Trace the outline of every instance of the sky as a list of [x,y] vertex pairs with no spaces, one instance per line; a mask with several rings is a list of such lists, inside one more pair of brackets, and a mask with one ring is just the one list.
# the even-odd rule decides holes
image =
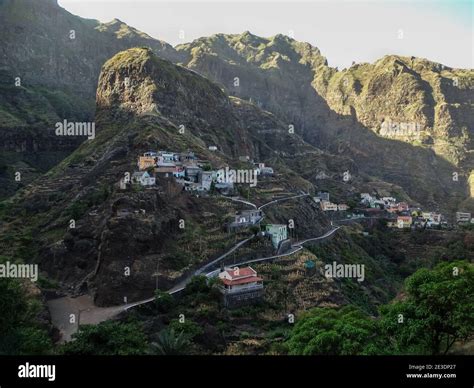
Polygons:
[[75,15],[107,22],[116,18],[154,37],[174,45],[217,33],[240,33],[247,31],[259,36],[268,37],[281,33],[300,41],[306,41],[319,48],[331,66],[342,68],[350,66],[352,62],[373,62],[384,55],[393,54],[422,57],[453,67],[474,68],[474,30],[473,26],[474,12],[473,0],[432,0],[399,1],[387,0],[358,1],[350,0],[309,0],[298,2],[282,0],[275,1],[225,0],[216,1],[176,0],[172,2],[161,0],[58,0],[60,5]]

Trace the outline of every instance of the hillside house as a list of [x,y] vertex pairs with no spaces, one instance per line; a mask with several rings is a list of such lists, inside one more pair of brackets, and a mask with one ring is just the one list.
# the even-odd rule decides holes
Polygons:
[[412,217],[410,216],[398,216],[397,219],[397,226],[399,229],[410,228],[412,224]]
[[330,202],[330,194],[327,192],[325,192],[319,191],[316,196],[315,198],[319,198],[319,202],[324,201]]
[[196,165],[192,165],[190,166],[186,166],[185,169],[185,175],[190,181],[194,182],[198,182],[199,174],[202,170],[201,168]]
[[361,202],[366,201],[370,201],[374,198],[368,193],[362,193],[360,194]]
[[138,162],[138,167],[140,171],[146,170],[155,166],[156,166],[157,160],[156,156],[140,156]]
[[263,211],[254,209],[252,210],[244,210],[240,212],[234,216],[234,220],[228,225],[228,231],[232,231],[240,228],[244,228],[253,225],[257,224],[263,217]]
[[267,224],[265,228],[265,233],[271,237],[272,244],[275,249],[278,249],[281,242],[287,239],[287,225],[281,224]]
[[217,146],[216,146],[212,145],[214,146],[209,146],[208,148],[209,150],[214,152],[217,151],[218,147],[217,149]]
[[218,276],[221,283],[220,290],[223,296],[224,306],[230,308],[248,304],[254,303],[262,299],[264,291],[263,281],[262,277],[258,277],[257,272],[249,266],[248,267],[228,269],[227,267],[224,271],[220,272]]
[[[274,175],[274,171],[273,168],[269,167],[262,167],[264,168],[260,169],[260,172],[262,176],[272,176]],[[258,173],[257,174],[258,176]]]
[[182,167],[180,167],[176,166],[173,172],[173,176],[178,179],[180,179],[185,177],[185,169]]
[[403,202],[399,202],[401,203],[398,203],[398,211],[401,212],[405,211],[409,211],[409,207],[407,203]]
[[387,204],[392,204],[396,203],[396,198],[387,196],[388,197],[382,197],[382,199],[385,203],[385,204],[389,205]]
[[155,177],[151,176],[147,171],[143,171],[139,172],[134,172],[132,175],[132,183],[139,184],[143,186],[150,186],[155,185],[156,181]]
[[198,174],[198,183],[207,191],[211,190],[211,185],[213,181],[213,172],[211,171],[204,171],[200,170]]
[[441,219],[442,217],[440,213],[432,212],[422,212],[422,218],[430,222],[430,225],[438,225],[441,223]]
[[167,178],[174,176],[174,175],[176,171],[176,167],[174,166],[161,166],[154,169],[154,170],[157,175]]
[[397,213],[398,211],[398,206],[394,204],[391,204],[387,206],[385,210],[390,213]]
[[350,207],[346,204],[338,204],[337,207],[338,211],[347,211],[349,208]]
[[162,167],[167,167],[176,166],[176,162],[179,160],[179,156],[172,152],[160,151],[157,156],[157,166]]

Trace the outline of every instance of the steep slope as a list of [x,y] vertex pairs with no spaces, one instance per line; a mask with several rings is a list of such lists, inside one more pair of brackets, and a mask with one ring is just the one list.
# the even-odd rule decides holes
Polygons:
[[57,4],[57,0],[5,0],[0,3],[0,31],[2,38],[0,49],[1,64],[18,76],[22,77],[25,85],[41,85],[51,88],[64,89],[74,94],[81,94],[86,97],[94,98],[98,77],[102,64],[115,53],[130,47],[141,46],[148,46],[165,58],[176,59],[175,50],[166,43],[152,38],[116,19],[108,23],[101,23],[95,20],[85,19],[71,14]]
[[[109,23],[101,23],[97,21],[84,19],[71,14],[59,6],[56,0],[2,0],[0,6],[0,86],[2,91],[0,103],[0,146],[2,163],[0,199],[13,194],[17,188],[27,183],[59,162],[79,145],[83,138],[65,139],[54,135],[54,124],[59,121],[91,121],[94,114],[94,101],[98,77],[103,63],[114,54],[129,47],[148,46],[163,57],[178,60],[176,52],[170,45],[155,39],[115,19]],[[20,183],[14,180],[14,172],[20,172],[23,178]]]
[[[451,69],[423,60],[414,59],[411,64],[389,56],[372,65],[356,65],[346,71],[338,71],[327,66],[325,59],[316,48],[281,35],[266,39],[257,37],[247,32],[240,35],[216,35],[178,46],[177,50],[186,55],[184,64],[218,82],[231,94],[250,100],[271,111],[284,121],[295,126],[295,131],[312,144],[336,154],[343,154],[353,159],[360,172],[401,186],[417,201],[431,207],[439,207],[451,213],[466,199],[471,197],[468,181],[472,168],[472,105],[472,71]],[[399,136],[397,131],[380,131],[383,122],[398,123],[402,133],[406,133],[407,124],[418,123],[420,136]],[[458,87],[450,87],[450,78],[456,78]],[[458,180],[453,181],[454,172]],[[471,206],[472,200],[464,206]]]
[[[157,283],[165,290],[195,268],[225,252],[240,238],[249,237],[248,231],[238,236],[230,235],[222,227],[240,206],[228,200],[215,196],[200,198],[189,195],[171,181],[159,178],[157,189],[138,189],[120,190],[117,184],[126,172],[135,172],[137,156],[150,149],[193,150],[200,159],[208,160],[212,168],[248,166],[237,157],[244,155],[263,161],[274,161],[284,191],[314,190],[313,185],[291,169],[285,162],[306,149],[308,158],[327,163],[334,158],[309,145],[297,136],[289,134],[284,125],[272,115],[238,99],[227,97],[220,88],[202,76],[155,56],[151,50],[135,48],[119,53],[104,64],[97,93],[97,138],[83,142],[77,150],[44,176],[24,189],[3,205],[0,225],[4,255],[13,259],[38,262],[44,275],[59,281],[63,291],[93,293],[97,304],[118,304],[151,296]],[[321,234],[330,224],[313,203],[300,218],[310,220],[301,230],[301,237]],[[286,218],[277,212],[271,215],[273,221],[287,222]],[[211,141],[219,147],[217,153],[207,150]],[[124,276],[125,267],[131,268],[131,276]],[[180,219],[185,222],[186,228],[180,228]],[[185,133],[179,133],[180,125],[184,125]],[[29,219],[27,224],[23,222],[23,215]],[[289,155],[280,154],[284,148]],[[76,223],[71,229],[71,219]]]

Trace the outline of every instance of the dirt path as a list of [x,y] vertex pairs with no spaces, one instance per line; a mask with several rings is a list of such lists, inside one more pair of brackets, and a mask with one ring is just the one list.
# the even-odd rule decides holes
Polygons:
[[47,303],[51,316],[53,325],[60,329],[61,337],[60,343],[70,341],[72,334],[77,331],[79,324],[97,324],[113,317],[124,310],[125,306],[99,307],[95,306],[92,299],[89,295],[83,295],[76,298],[68,297],[64,297],[48,301]]

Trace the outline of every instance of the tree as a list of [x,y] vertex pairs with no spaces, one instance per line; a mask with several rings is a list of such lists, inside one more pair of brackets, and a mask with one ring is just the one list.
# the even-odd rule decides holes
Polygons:
[[144,354],[148,346],[145,335],[140,325],[136,323],[125,323],[113,321],[109,321],[94,325],[81,325],[79,331],[73,334],[73,341],[66,343],[62,349],[64,354],[73,355],[137,355]]
[[0,281],[0,354],[5,355],[38,355],[51,353],[52,343],[45,329],[35,322],[40,305],[35,299],[27,297],[20,282],[16,279],[2,278]]
[[174,305],[174,300],[173,296],[166,292],[161,290],[156,290],[155,293],[155,304],[159,312],[164,313],[168,312]]
[[185,292],[187,295],[191,295],[199,293],[208,293],[209,291],[209,287],[207,283],[207,277],[203,275],[199,275],[197,276],[193,276],[187,285],[186,284]]
[[311,310],[299,320],[290,334],[290,337],[286,344],[291,355],[341,355],[374,354],[382,352],[383,345],[379,343],[379,338],[377,334],[377,325],[375,320],[358,309],[352,306],[346,306],[339,309],[329,308],[316,308]]
[[178,333],[177,334],[173,328],[169,328],[162,330],[159,334],[156,342],[152,342],[150,346],[151,353],[159,355],[177,355],[182,354],[184,350],[189,344],[189,342],[184,333],[185,332]]
[[404,353],[413,353],[446,354],[457,340],[466,340],[474,335],[474,266],[470,263],[463,261],[439,263],[433,270],[420,269],[405,281],[406,297],[402,300],[383,307],[381,311],[382,316],[381,325],[384,335],[390,339],[397,352]]
[[184,320],[186,321],[181,322],[176,319],[170,322],[169,329],[173,329],[175,333],[179,334],[183,334],[184,338],[189,341],[192,341],[195,337],[203,334],[203,328],[195,322],[189,319]]

